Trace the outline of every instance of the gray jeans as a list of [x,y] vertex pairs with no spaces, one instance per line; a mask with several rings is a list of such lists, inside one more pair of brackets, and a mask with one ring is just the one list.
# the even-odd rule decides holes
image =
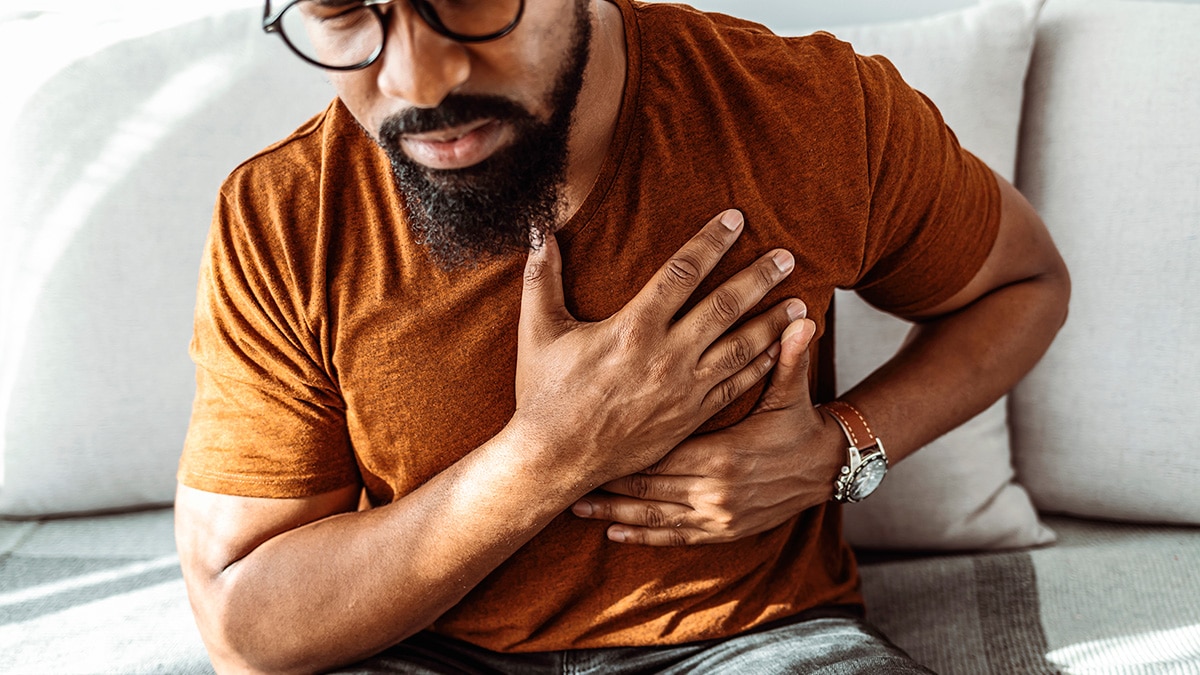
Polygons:
[[765,674],[786,673],[832,675],[871,674],[931,674],[850,609],[822,608],[767,625],[732,638],[658,647],[609,648],[511,654],[492,652],[460,641],[426,632],[418,634],[378,655],[338,673],[411,673],[421,675],[633,675],[702,673]]

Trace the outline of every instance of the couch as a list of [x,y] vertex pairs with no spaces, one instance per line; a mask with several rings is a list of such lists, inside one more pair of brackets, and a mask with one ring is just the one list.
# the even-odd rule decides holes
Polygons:
[[[833,26],[801,3],[708,1],[702,8],[745,14],[785,34],[827,28],[864,52],[887,54],[914,85],[931,96],[965,145],[1019,185],[1045,218],[1073,273],[1074,291],[1069,322],[1042,362],[1007,398],[898,466],[872,500],[846,508],[846,534],[859,550],[869,614],[885,633],[932,669],[944,673],[1200,673],[1200,343],[1200,1],[998,0],[876,5],[895,22],[872,22],[866,8],[853,25]],[[194,376],[186,353],[198,260],[218,182],[235,164],[320,110],[332,93],[317,71],[303,67],[257,28],[257,8],[209,9],[204,17],[80,21],[49,11],[0,11],[0,58],[24,73],[0,114],[0,632],[0,673],[195,673],[212,671],[189,610],[172,536],[174,470],[187,422]],[[908,327],[845,294],[837,300],[838,378],[846,385],[878,365],[903,339]]]

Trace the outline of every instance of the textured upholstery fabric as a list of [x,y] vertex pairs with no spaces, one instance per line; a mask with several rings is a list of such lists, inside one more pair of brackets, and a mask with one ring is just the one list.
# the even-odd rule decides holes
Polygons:
[[[943,674],[1002,675],[1051,672],[1144,674],[1200,672],[1200,529],[1114,524],[1057,517],[1048,522],[1061,535],[1057,546],[1030,551],[920,557],[889,555],[863,559],[862,572],[869,619],[920,662]],[[0,673],[212,673],[190,613],[173,546],[170,509],[140,513],[38,522],[0,522]]]
[[1139,675],[1200,672],[1200,530],[1184,527],[1153,527],[1052,517],[1047,522],[1060,535],[1056,546],[1027,551],[866,560],[862,570],[869,618],[895,642],[935,672],[951,674],[1072,673]]
[[1045,218],[1071,271],[1074,289],[1069,321],[1045,358],[1013,395],[1013,426],[1018,472],[1040,508],[1079,515],[1134,520],[1200,524],[1200,422],[1200,292],[1200,122],[1200,5],[1157,2],[1050,0],[1041,23],[1030,82],[1022,141],[1020,186]]

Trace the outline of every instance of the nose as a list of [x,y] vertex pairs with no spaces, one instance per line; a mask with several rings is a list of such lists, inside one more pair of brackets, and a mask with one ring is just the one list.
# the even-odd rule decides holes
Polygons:
[[378,85],[381,92],[390,97],[402,99],[412,106],[424,108],[436,107],[450,93],[466,81],[470,74],[470,55],[463,44],[436,33],[419,17],[410,2],[399,1],[390,3],[388,26],[389,33],[384,51],[376,65]]

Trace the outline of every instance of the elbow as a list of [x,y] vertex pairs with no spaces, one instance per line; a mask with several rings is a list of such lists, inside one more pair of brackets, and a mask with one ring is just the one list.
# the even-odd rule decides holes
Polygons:
[[1056,264],[1045,275],[1046,282],[1050,289],[1049,294],[1052,314],[1056,319],[1055,332],[1061,329],[1067,320],[1069,313],[1069,307],[1072,288],[1069,270],[1060,255],[1055,256]]
[[235,574],[230,569],[208,576],[201,584],[188,583],[189,597],[198,628],[214,668],[219,674],[280,673],[304,673],[313,671],[312,665],[296,663],[293,658],[298,652],[286,648],[286,639],[276,640],[270,634],[270,611],[251,611],[245,602],[246,596],[239,592]]

